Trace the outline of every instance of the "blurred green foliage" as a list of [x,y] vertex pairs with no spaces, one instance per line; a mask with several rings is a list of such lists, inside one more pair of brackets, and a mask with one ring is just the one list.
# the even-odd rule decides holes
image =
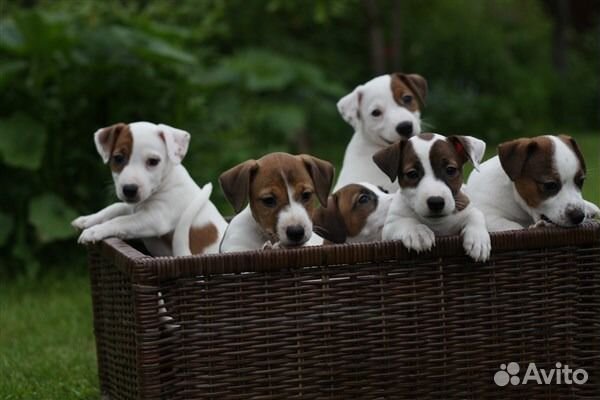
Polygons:
[[[48,1],[13,1],[0,3],[0,183],[0,272],[36,274],[43,265],[80,259],[83,252],[75,248],[74,233],[67,224],[74,215],[96,211],[114,200],[110,175],[95,152],[92,137],[94,130],[113,123],[146,120],[174,125],[192,133],[191,148],[184,163],[198,182],[216,181],[220,172],[243,160],[272,151],[310,152],[339,166],[352,130],[338,115],[334,104],[341,96],[374,75],[369,60],[369,23],[362,1],[274,0],[249,2],[240,0],[118,1]],[[383,0],[377,3],[384,14],[381,24],[385,37],[399,23],[403,71],[422,73],[429,81],[430,95],[422,116],[432,131],[471,134],[496,142],[509,138],[558,131],[599,131],[598,113],[600,78],[593,59],[598,60],[597,32],[577,33],[576,46],[570,49],[568,74],[557,75],[551,64],[551,22],[539,2],[512,0],[480,1],[458,0]],[[213,197],[224,213],[232,212],[216,189]],[[399,18],[387,14],[393,3],[400,4]]]

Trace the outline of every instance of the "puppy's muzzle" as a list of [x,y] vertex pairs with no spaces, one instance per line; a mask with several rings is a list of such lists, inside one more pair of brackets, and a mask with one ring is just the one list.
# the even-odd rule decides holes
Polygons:
[[442,197],[438,196],[432,196],[427,199],[427,204],[429,209],[434,213],[439,213],[443,210],[445,205],[445,201]]
[[122,186],[122,192],[126,200],[126,201],[131,202],[136,200],[138,195],[138,186],[134,184],[127,184]]
[[300,225],[291,225],[286,228],[286,235],[288,239],[292,242],[297,243],[303,240],[304,239],[305,231],[304,227]]
[[409,121],[405,121],[398,124],[395,129],[397,133],[401,136],[405,137],[409,138],[408,137],[412,136],[413,132],[413,123]]

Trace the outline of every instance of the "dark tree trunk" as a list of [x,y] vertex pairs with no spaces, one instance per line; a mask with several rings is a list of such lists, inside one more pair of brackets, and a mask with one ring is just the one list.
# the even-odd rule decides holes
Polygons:
[[568,0],[545,0],[544,3],[553,22],[552,33],[552,62],[555,69],[559,75],[565,75],[568,66],[567,63],[568,39],[567,35],[570,24],[570,9]]
[[391,27],[391,67],[392,71],[402,71],[402,18],[401,6],[402,0],[394,0],[392,4]]
[[377,75],[385,73],[386,69],[385,41],[383,28],[378,5],[376,0],[362,0],[365,6],[369,24],[369,32],[370,52],[372,71]]

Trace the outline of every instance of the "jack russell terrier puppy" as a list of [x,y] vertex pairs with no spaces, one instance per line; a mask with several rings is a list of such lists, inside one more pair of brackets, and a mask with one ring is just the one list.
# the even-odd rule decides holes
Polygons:
[[322,244],[322,238],[313,233],[312,217],[314,210],[315,196],[322,205],[326,204],[328,195],[333,181],[334,169],[330,163],[308,155],[292,155],[285,153],[271,153],[257,160],[249,160],[223,173],[219,179],[226,198],[232,205],[237,214],[231,221],[221,244],[221,252],[244,251],[275,247],[284,248]]
[[327,207],[322,207],[316,210],[313,220],[314,231],[326,240],[335,243],[352,243],[382,241],[382,231],[393,195],[370,183],[361,183],[359,184],[350,184],[343,187],[329,197]]
[[351,183],[368,182],[381,187],[391,193],[399,189],[396,183],[390,182],[382,171],[377,168],[372,159],[373,155],[387,146],[398,141],[402,138],[408,138],[421,132],[420,112],[423,107],[427,93],[427,82],[422,76],[415,74],[394,73],[392,74],[379,76],[356,88],[337,103],[337,107],[343,119],[353,127],[355,132],[345,151],[343,165],[337,182],[334,188],[334,192]]
[[425,133],[408,139],[404,139],[375,154],[373,160],[392,181],[398,178],[400,190],[395,193],[382,233],[383,240],[401,240],[405,247],[419,252],[431,249],[435,242],[435,234],[442,235],[462,234],[464,251],[476,261],[484,261],[489,258],[491,249],[490,238],[482,212],[469,203],[469,199],[463,191],[462,167],[469,159],[477,169],[485,150],[485,142],[469,136],[455,136],[445,137],[437,134]]
[[503,143],[498,148],[498,156],[494,157],[482,164],[479,171],[473,171],[468,181],[467,190],[474,204],[484,212],[489,231],[499,231],[521,229],[532,226],[551,225],[570,227],[580,224],[587,218],[594,218],[600,214],[599,207],[583,199],[581,191],[585,179],[586,167],[582,154],[574,139],[566,135],[552,136],[548,135],[531,138],[523,138]]
[[[82,243],[93,243],[109,237],[118,237],[124,239],[142,239],[149,252],[154,256],[171,255],[186,255],[192,253],[216,253],[227,224],[209,197],[213,187],[209,184],[200,190],[181,163],[187,151],[190,138],[189,133],[166,125],[146,122],[137,122],[128,124],[121,123],[97,130],[94,135],[96,148],[103,161],[110,166],[117,196],[122,201],[113,204],[94,214],[79,217],[72,222],[73,227],[83,230],[78,241]],[[172,244],[171,237],[174,233],[176,237]]]

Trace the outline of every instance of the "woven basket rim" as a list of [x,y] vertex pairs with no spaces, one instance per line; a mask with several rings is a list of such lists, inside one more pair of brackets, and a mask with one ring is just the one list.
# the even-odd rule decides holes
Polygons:
[[[130,274],[158,277],[164,279],[200,275],[251,272],[273,272],[293,268],[320,267],[378,262],[425,260],[437,260],[442,257],[459,257],[463,264],[478,264],[465,256],[460,235],[437,236],[435,247],[430,251],[421,253],[409,252],[400,241],[389,241],[321,246],[312,246],[293,249],[282,249],[267,251],[252,251],[179,257],[153,257],[142,253],[120,239],[114,238],[106,239],[99,244],[102,254],[108,257],[121,269]],[[525,251],[533,249],[567,246],[584,246],[600,241],[600,221],[591,221],[574,228],[548,227],[491,233],[492,247],[492,263],[495,254],[505,251]]]

